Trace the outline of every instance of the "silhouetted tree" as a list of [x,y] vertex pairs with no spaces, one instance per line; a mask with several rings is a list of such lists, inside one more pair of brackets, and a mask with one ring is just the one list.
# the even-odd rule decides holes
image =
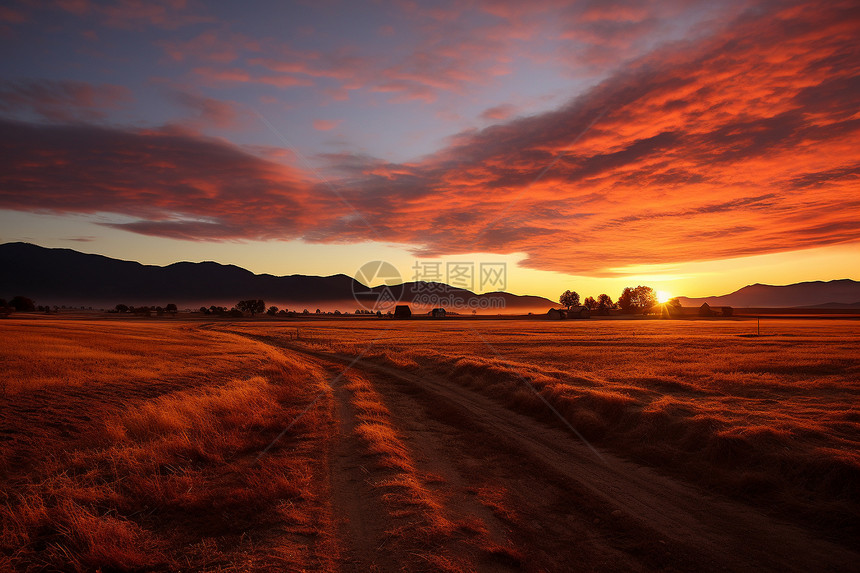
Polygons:
[[593,310],[597,308],[598,304],[596,300],[593,297],[589,296],[584,299],[583,304],[586,307],[590,310]]
[[567,290],[560,296],[559,300],[560,304],[564,306],[569,309],[573,306],[579,306],[580,302],[580,297],[578,293],[574,291]]
[[250,299],[246,300],[242,300],[237,303],[236,308],[240,311],[249,313],[253,316],[256,314],[265,312],[265,304],[263,300],[257,299]]
[[305,315],[310,314],[310,313],[308,309],[304,309],[301,313]]
[[117,304],[115,307],[116,312],[121,313],[125,313],[129,312],[129,306],[128,306],[124,304]]
[[638,303],[643,312],[657,305],[657,297],[655,292],[651,287],[643,286],[638,286],[635,290],[637,297]]
[[657,303],[656,296],[652,288],[640,285],[634,288],[626,287],[619,298],[618,303],[619,307],[625,312],[630,313],[643,312],[652,307]]
[[36,306],[33,300],[23,296],[16,296],[9,301],[9,306],[10,306],[17,311],[21,312],[34,311]]
[[175,316],[178,311],[176,304],[172,303],[168,303],[164,308],[165,312],[167,312]]
[[267,314],[271,316],[275,316],[278,312],[279,310],[277,306],[272,306],[267,310]]

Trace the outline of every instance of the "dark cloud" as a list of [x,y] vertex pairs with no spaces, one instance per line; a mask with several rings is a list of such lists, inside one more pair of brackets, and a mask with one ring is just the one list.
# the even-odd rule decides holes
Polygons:
[[0,121],[0,204],[3,208],[36,211],[91,213],[115,213],[142,219],[138,222],[119,225],[131,231],[192,239],[300,237],[304,229],[325,221],[325,213],[312,213],[316,201],[311,188],[301,174],[283,165],[259,158],[222,141],[180,132],[160,131],[126,131],[88,125],[36,125]]

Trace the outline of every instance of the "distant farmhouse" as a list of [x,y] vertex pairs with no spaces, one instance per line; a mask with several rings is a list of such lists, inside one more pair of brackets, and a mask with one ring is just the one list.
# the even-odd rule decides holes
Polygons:
[[733,307],[729,306],[719,307],[711,307],[707,303],[703,303],[699,309],[698,314],[701,317],[711,317],[718,316],[729,317],[733,316]]
[[559,309],[551,308],[547,313],[547,318],[551,320],[558,320],[563,319],[567,316],[563,309]]
[[411,318],[412,314],[410,307],[407,305],[396,305],[393,317],[396,319],[407,319]]
[[571,319],[583,319],[590,318],[591,312],[589,308],[585,306],[573,306],[567,311],[566,318]]
[[547,313],[547,318],[551,320],[574,319],[580,319],[591,318],[591,310],[584,306],[573,306],[568,309],[550,309]]

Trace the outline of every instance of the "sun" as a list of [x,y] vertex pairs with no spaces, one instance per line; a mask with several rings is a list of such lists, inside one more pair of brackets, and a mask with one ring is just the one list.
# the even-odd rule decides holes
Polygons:
[[658,303],[663,304],[669,301],[672,297],[671,293],[665,291],[659,290],[656,294]]

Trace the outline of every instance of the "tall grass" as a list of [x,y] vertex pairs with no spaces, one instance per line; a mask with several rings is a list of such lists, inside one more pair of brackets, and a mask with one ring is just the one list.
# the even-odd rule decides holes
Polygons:
[[[320,391],[328,392],[324,373],[258,343],[215,333],[198,333],[190,340],[209,349],[196,348],[172,390],[150,398],[130,397],[126,405],[107,410],[93,403],[88,431],[75,441],[42,442],[32,454],[38,462],[20,473],[10,469],[0,509],[0,563],[17,570],[124,571],[159,569],[217,569],[294,570],[312,567],[332,571],[337,554],[332,536],[332,510],[325,495],[331,397],[327,394],[272,446],[272,442]],[[106,341],[110,349],[127,348],[126,366],[142,355],[171,357],[179,339],[187,349],[189,333],[165,328],[150,339],[138,340],[121,329],[111,335],[94,324],[90,344]],[[124,372],[117,365],[105,382],[98,378],[85,382],[90,388],[113,387],[120,396],[127,385],[141,384],[134,367]],[[33,359],[44,360],[71,338],[86,346],[86,325],[70,334],[38,332],[43,345],[50,347],[56,334],[58,345]],[[26,400],[33,387],[21,387],[14,399]],[[233,376],[237,360],[244,360],[244,374]]]

